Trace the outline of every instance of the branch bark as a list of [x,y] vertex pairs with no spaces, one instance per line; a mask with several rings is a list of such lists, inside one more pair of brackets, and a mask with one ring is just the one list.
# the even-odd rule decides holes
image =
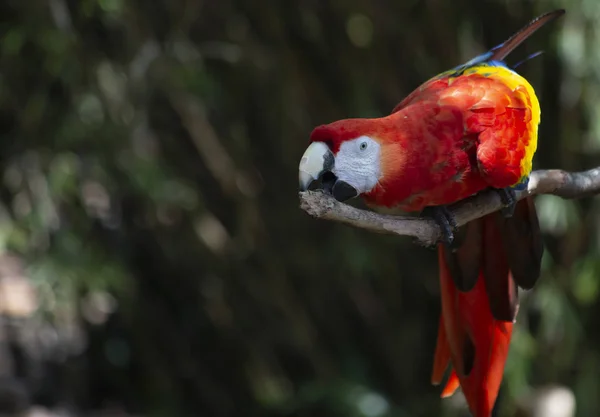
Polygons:
[[[315,218],[334,221],[380,233],[393,234],[413,237],[420,243],[427,246],[436,244],[441,236],[439,229],[433,220],[421,217],[398,216],[382,214],[356,208],[337,201],[331,196],[320,191],[306,191],[299,194],[301,208]],[[580,198],[600,194],[600,167],[582,172],[572,173],[561,170],[538,170],[531,173],[527,189],[516,193],[518,200],[538,194],[551,194],[567,199]],[[504,206],[497,192],[488,190],[454,204],[449,207],[454,215],[459,226],[498,210]]]

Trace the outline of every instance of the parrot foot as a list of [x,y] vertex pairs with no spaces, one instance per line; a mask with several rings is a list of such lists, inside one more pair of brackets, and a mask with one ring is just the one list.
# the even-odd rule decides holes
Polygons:
[[454,249],[456,243],[454,233],[458,227],[453,213],[445,206],[433,206],[424,208],[422,215],[432,217],[435,222],[439,227],[442,235],[441,241],[450,249]]
[[499,195],[504,206],[501,210],[501,212],[505,218],[509,218],[513,216],[517,201],[515,190],[511,188],[507,187],[502,189],[496,189]]

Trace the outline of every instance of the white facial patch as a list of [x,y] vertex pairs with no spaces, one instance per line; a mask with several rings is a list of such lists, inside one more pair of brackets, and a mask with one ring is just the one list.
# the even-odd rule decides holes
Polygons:
[[333,172],[339,180],[344,181],[355,188],[360,193],[365,193],[370,191],[377,183],[381,175],[380,152],[380,146],[378,142],[367,136],[362,136],[355,139],[343,142],[340,147],[335,157],[335,166]]

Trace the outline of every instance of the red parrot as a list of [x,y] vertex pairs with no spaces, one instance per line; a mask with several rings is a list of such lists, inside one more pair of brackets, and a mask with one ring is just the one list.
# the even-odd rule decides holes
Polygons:
[[[460,66],[440,74],[421,85],[384,117],[347,119],[316,127],[310,135],[310,144],[302,157],[299,167],[300,190],[305,192],[313,181],[321,179],[322,187],[340,202],[360,195],[370,205],[376,207],[393,207],[410,212],[421,211],[432,216],[441,229],[443,237],[438,246],[441,295],[441,313],[431,383],[438,385],[450,364],[452,371],[441,397],[450,396],[460,385],[474,417],[490,417],[500,387],[518,306],[518,287],[531,290],[539,276],[543,248],[535,206],[530,197],[516,202],[515,191],[526,187],[537,145],[537,134],[541,111],[538,99],[530,83],[504,62],[505,57],[540,27],[564,14],[565,10],[557,10],[538,17],[502,44]],[[489,188],[498,190],[506,207],[458,228],[447,206]]]

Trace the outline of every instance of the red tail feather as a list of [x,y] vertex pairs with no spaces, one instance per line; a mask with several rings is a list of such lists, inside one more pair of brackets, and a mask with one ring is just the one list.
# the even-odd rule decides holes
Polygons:
[[[539,234],[535,217],[531,213],[533,205],[525,199],[519,203],[514,219],[503,219],[501,213],[494,213],[477,220],[481,227],[466,227],[463,241],[471,244],[462,246],[451,254],[443,244],[438,247],[442,309],[442,315],[439,324],[437,344],[432,375],[432,384],[439,384],[450,362],[453,369],[441,397],[450,396],[460,385],[474,417],[490,417],[502,380],[513,328],[513,321],[518,305],[516,286],[509,268],[509,260],[513,259],[510,246],[515,234],[506,234],[503,228],[504,222],[525,222],[534,226],[529,232]],[[454,280],[462,278],[461,268],[479,266],[479,273],[475,285],[467,291],[459,291]],[[473,237],[480,240],[482,250],[472,251]],[[528,260],[533,264],[539,264],[540,259],[536,255]],[[526,241],[531,241],[526,234],[518,237]],[[453,278],[452,271],[461,276]]]

